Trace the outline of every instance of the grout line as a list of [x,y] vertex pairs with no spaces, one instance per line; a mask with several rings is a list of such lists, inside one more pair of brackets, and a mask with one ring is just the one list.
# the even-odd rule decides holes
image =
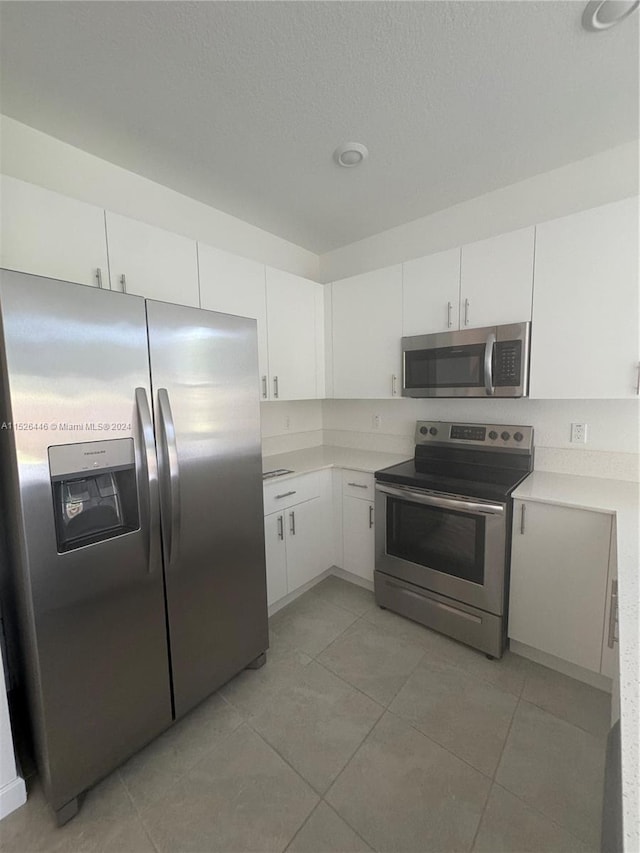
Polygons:
[[341,820],[370,848],[375,851],[377,850],[372,843],[367,840],[356,828],[352,826],[346,818],[338,812],[338,810],[323,798],[322,802]]
[[501,763],[504,752],[512,729],[516,714],[522,700],[518,699],[514,707],[507,731],[494,772],[491,778],[495,783],[495,778]]
[[322,800],[323,793],[315,787],[315,785],[308,781],[301,773],[291,762],[288,758],[281,753],[278,748],[269,741],[266,736],[256,729],[250,720],[244,722],[250,729],[263,743],[266,747],[276,753],[278,756],[296,775],[308,788]]
[[290,847],[293,842],[298,836],[303,829],[307,824],[320,805],[324,800],[321,798],[304,820],[300,826],[286,845],[283,851],[285,853]]
[[470,853],[472,853],[485,815],[491,792],[493,789],[495,783],[492,781],[487,790],[487,793],[483,807],[479,817],[477,825],[470,845],[468,849]]

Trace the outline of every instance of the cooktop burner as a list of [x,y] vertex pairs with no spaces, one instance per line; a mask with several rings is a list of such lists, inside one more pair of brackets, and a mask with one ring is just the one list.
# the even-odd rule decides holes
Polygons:
[[406,485],[438,492],[499,501],[505,501],[514,489],[533,469],[533,427],[490,424],[458,424],[447,422],[418,421],[416,428],[416,446],[414,459],[377,471],[375,475],[378,481]]

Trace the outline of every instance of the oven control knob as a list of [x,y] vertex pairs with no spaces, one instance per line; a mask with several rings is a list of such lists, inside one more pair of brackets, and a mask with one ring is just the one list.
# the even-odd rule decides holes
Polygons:
[[429,430],[429,433],[433,436],[437,435],[438,431],[437,428],[433,427],[432,426]]
[[523,434],[520,432],[515,432],[513,438],[518,442],[522,441],[523,439]]
[[501,434],[501,438],[505,441],[508,441],[510,438],[511,437],[509,432],[505,431],[504,430]]
[[424,426],[422,426],[419,431],[422,435],[426,435],[428,432],[428,428]]
[[498,433],[494,430],[493,430],[488,433],[488,437],[492,440],[496,440],[498,437]]

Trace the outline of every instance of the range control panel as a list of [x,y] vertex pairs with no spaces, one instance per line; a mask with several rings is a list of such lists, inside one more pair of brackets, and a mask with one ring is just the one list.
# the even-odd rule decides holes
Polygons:
[[416,425],[415,440],[417,444],[433,444],[464,445],[487,449],[505,449],[530,451],[533,445],[533,427],[524,425],[478,424],[429,421],[418,421]]

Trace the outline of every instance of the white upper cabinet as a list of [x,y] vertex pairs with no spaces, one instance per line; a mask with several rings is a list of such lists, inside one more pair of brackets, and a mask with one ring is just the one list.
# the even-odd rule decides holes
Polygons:
[[109,287],[107,252],[104,213],[102,209],[7,176],[1,176],[0,195],[2,216],[0,265],[6,268],[87,285]]
[[459,317],[460,263],[461,249],[453,249],[403,263],[403,335],[419,335],[458,330]]
[[398,265],[344,279],[333,284],[332,293],[333,396],[337,398],[388,398],[401,396],[402,279],[402,266]]
[[261,399],[268,399],[268,376],[267,319],[265,277],[265,269],[264,265],[206,245],[198,242],[198,260],[200,287],[200,300],[202,308],[257,319],[260,386]]
[[266,267],[268,348],[269,360],[269,399],[291,400],[316,398],[318,394],[317,363],[320,344],[316,322],[316,308],[319,301],[318,295],[321,285],[296,275]]
[[535,228],[531,227],[463,246],[462,251],[460,287],[459,324],[460,329],[531,321],[532,302]]
[[638,199],[634,197],[538,225],[537,231],[534,302],[533,309],[530,396],[540,398],[629,398],[637,396],[639,380]]
[[106,217],[111,289],[162,301],[190,306],[199,307],[199,296],[196,241],[120,215],[107,211]]

